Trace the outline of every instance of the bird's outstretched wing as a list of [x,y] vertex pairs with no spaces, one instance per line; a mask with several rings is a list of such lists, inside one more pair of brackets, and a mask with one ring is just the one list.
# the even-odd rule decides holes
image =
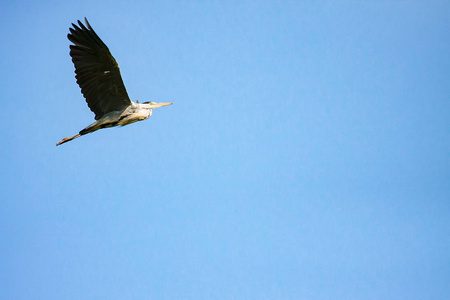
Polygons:
[[94,112],[96,121],[102,117],[102,116],[112,111],[120,111],[131,105],[131,101],[128,95],[121,76],[118,64],[107,47],[98,36],[85,18],[86,26],[80,21],[78,21],[78,26],[72,23],[73,28],[71,28],[67,38],[75,45],[70,45],[70,55],[74,64],[77,82],[80,87],[88,105],[92,112]]

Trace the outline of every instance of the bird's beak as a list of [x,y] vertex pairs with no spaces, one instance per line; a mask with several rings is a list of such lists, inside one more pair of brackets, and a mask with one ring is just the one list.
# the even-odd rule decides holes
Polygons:
[[155,107],[156,108],[169,105],[172,105],[174,103],[157,103]]

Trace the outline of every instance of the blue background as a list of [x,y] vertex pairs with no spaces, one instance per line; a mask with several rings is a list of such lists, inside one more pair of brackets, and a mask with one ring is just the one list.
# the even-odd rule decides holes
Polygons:
[[[0,299],[450,299],[450,2],[444,1],[90,1],[1,1],[0,10],[1,149],[0,170]],[[172,106],[155,109],[151,119],[122,128],[104,129],[56,148],[56,142],[76,133],[94,120],[76,84],[66,36],[71,23],[86,17],[118,61],[130,98],[141,101],[174,102]]]

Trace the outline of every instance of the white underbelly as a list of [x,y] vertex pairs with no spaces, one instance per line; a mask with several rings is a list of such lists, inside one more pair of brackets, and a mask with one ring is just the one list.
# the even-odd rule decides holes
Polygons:
[[135,122],[140,121],[147,119],[151,116],[151,110],[144,109],[142,110],[136,111],[129,115],[124,118],[118,122],[118,125],[122,126],[130,124]]

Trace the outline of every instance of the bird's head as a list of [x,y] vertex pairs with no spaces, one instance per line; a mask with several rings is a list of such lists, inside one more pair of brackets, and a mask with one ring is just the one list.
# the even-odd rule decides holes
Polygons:
[[148,102],[144,102],[143,105],[145,105],[145,108],[150,109],[158,108],[159,107],[170,105],[174,104],[172,103],[164,103]]

